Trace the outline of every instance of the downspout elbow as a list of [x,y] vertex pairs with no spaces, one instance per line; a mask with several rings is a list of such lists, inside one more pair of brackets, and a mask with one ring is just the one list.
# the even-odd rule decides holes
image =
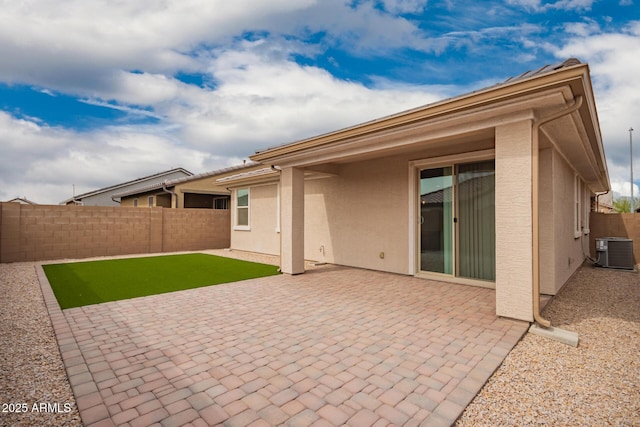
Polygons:
[[112,201],[118,204],[121,204],[121,201],[117,200],[116,200],[115,196],[112,195],[111,197]]
[[545,124],[570,114],[576,111],[582,106],[583,100],[583,96],[576,96],[573,103],[562,110],[534,121],[532,132],[532,160],[533,165],[532,182],[533,204],[532,202],[533,219],[532,223],[533,251],[533,313],[534,321],[543,327],[548,328],[551,326],[551,322],[543,317],[540,311],[540,271],[539,248],[539,153],[539,128]]
[[174,204],[176,204],[175,208],[178,208],[179,206],[179,201],[178,196],[176,192],[172,190],[169,190],[167,186],[167,180],[164,180],[162,186],[163,191],[170,194],[175,197],[176,203]]

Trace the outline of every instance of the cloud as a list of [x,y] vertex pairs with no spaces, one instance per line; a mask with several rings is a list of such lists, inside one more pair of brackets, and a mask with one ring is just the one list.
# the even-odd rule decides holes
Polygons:
[[381,0],[385,10],[392,14],[398,14],[419,13],[423,11],[426,7],[428,2],[427,0]]
[[[0,200],[22,195],[38,201],[57,202],[69,196],[70,184],[83,182],[82,192],[180,165],[198,173],[236,163],[258,149],[297,140],[442,99],[509,76],[513,63],[528,63],[551,54],[563,59],[574,55],[590,62],[607,154],[611,161],[612,181],[623,176],[616,168],[624,163],[623,145],[639,101],[632,96],[640,90],[633,71],[639,69],[638,22],[617,33],[603,31],[595,20],[583,19],[552,29],[562,35],[545,37],[547,29],[536,20],[521,19],[523,11],[588,10],[594,1],[562,0],[549,3],[538,0],[509,0],[504,2],[431,4],[424,0],[274,0],[269,2],[208,0],[166,0],[162,2],[113,2],[108,0],[7,2],[0,11],[0,57],[12,59],[0,62],[0,82],[26,84],[50,95],[71,95],[86,103],[126,112],[127,118],[108,127],[81,132],[49,126],[39,118],[0,113],[0,142],[3,148]],[[338,78],[314,63],[325,54],[333,56],[334,69],[347,56],[371,65],[379,57],[399,75],[411,74],[424,83],[425,76],[436,81],[465,82],[461,84],[417,85],[399,83],[372,66],[358,76],[365,84]],[[200,86],[178,80],[180,74],[197,74],[207,83]],[[131,125],[140,117],[154,118],[143,125]],[[465,78],[451,75],[454,66]],[[404,52],[421,53],[408,60]]]
[[25,196],[39,203],[55,204],[72,195],[72,186],[76,183],[76,194],[92,190],[180,166],[190,170],[206,170],[210,166],[224,164],[228,160],[217,158],[209,152],[178,145],[168,137],[152,133],[144,133],[140,129],[112,128],[83,133],[48,126],[29,120],[17,119],[0,110],[0,144],[3,148],[3,154],[0,158],[0,200],[7,200],[19,196]]
[[542,4],[541,0],[507,0],[507,4],[519,6],[524,8],[527,10],[537,12],[544,12],[552,10],[572,11],[570,10],[583,11],[590,10],[592,6],[597,0],[561,0],[544,4]]
[[[626,183],[628,193],[629,167],[629,128],[633,127],[639,130],[635,135],[634,165],[640,166],[640,124],[638,120],[640,109],[640,99],[637,95],[640,91],[640,82],[637,78],[637,71],[640,67],[640,21],[634,21],[619,32],[602,32],[585,36],[579,35],[567,39],[565,44],[555,51],[556,57],[563,58],[574,56],[589,63],[591,72],[603,139],[609,167],[611,183]],[[640,167],[633,172],[636,179],[640,178]]]
[[[150,104],[152,112],[142,109],[136,112],[163,118],[159,124],[114,126],[83,132],[48,126],[35,120],[17,118],[0,111],[0,145],[7,148],[8,155],[0,161],[2,169],[0,201],[21,195],[41,203],[56,203],[71,196],[72,185],[76,183],[76,194],[179,166],[197,173],[237,164],[258,150],[341,128],[431,102],[446,96],[452,88],[404,85],[379,82],[380,87],[369,88],[359,83],[340,80],[318,67],[300,65],[264,41],[243,42],[234,49],[219,50],[207,63],[207,72],[216,77],[216,85],[210,88],[187,85],[175,79],[149,73],[125,73],[109,94],[103,93],[100,97],[116,97],[134,105]],[[86,100],[91,103],[106,105],[98,100]],[[129,107],[114,105],[108,107],[120,109]]]
[[218,79],[214,90],[192,89],[177,101],[157,109],[166,118],[179,126],[179,138],[199,147],[206,147],[218,154],[235,156],[252,154],[255,150],[334,130],[402,110],[435,101],[444,90],[437,88],[408,86],[368,88],[359,83],[340,80],[321,68],[301,65],[290,59],[275,55],[263,46],[263,41],[248,43],[238,49],[218,52],[216,57],[211,59],[207,70]]

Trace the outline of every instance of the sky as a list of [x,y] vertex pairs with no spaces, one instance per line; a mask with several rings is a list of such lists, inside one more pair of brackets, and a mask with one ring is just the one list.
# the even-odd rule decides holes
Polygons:
[[0,201],[23,196],[38,203],[55,204],[79,194],[178,167],[197,174],[239,164],[258,150],[332,131],[485,87],[522,73],[573,57],[589,64],[612,187],[618,196],[630,194],[629,128],[633,126],[635,195],[639,195],[640,171],[640,5],[638,0],[489,0],[485,1],[381,0],[56,0],[0,0]]

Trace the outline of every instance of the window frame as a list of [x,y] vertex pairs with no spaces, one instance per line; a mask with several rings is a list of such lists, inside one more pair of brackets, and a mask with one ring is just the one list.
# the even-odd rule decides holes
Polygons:
[[582,234],[586,235],[590,234],[590,224],[591,200],[589,188],[583,183],[583,211],[582,230]]
[[[234,190],[234,200],[235,204],[234,209],[234,230],[247,231],[251,230],[250,223],[251,223],[250,218],[251,211],[250,204],[250,194],[251,192],[249,186],[244,188],[238,188]],[[247,224],[239,224],[239,213],[241,209],[246,209]],[[245,206],[240,206],[239,201],[240,193],[240,192],[246,191],[247,202]]]
[[[230,208],[230,202],[229,197],[214,197],[213,200],[213,209],[216,210],[229,210]],[[219,207],[220,204],[223,207]]]
[[575,173],[574,178],[574,205],[573,209],[574,225],[574,238],[580,238],[583,234],[583,202],[583,198],[582,183],[579,175]]

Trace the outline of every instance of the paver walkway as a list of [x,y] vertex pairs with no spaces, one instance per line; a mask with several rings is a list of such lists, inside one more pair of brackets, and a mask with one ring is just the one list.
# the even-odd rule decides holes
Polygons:
[[428,281],[412,277],[327,265],[298,276],[277,276],[60,311],[41,269],[40,278],[66,369],[85,425],[172,426],[190,425],[261,426],[316,426],[451,425],[527,329],[527,323],[495,317],[495,291],[486,289]]

